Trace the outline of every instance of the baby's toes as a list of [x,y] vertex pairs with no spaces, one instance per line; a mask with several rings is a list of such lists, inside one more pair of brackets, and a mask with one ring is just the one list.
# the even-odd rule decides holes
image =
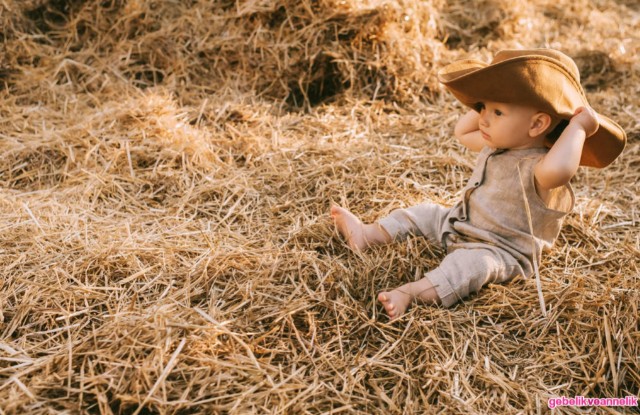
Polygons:
[[385,308],[386,310],[389,314],[393,314],[395,312],[396,308],[395,304],[394,304],[391,302],[387,302],[387,304],[385,304]]
[[389,301],[388,293],[384,292],[380,292],[378,296],[378,300],[384,305]]
[[379,294],[378,299],[381,302],[385,309],[388,315],[392,317],[394,313],[394,311],[396,307],[391,301],[391,299],[389,293],[384,292]]

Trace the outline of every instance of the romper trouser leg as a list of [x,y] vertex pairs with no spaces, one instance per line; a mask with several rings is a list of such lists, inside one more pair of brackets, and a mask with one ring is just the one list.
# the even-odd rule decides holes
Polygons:
[[442,228],[450,209],[431,203],[425,203],[407,208],[394,210],[386,217],[377,222],[387,231],[394,241],[402,241],[411,235],[422,236],[426,237],[431,243],[437,244],[441,244],[440,237]]
[[479,291],[482,286],[492,282],[501,283],[523,274],[522,268],[515,259],[508,252],[493,246],[475,243],[456,244],[467,247],[453,248],[437,268],[426,273],[425,277],[432,283],[444,307],[449,307],[473,293]]

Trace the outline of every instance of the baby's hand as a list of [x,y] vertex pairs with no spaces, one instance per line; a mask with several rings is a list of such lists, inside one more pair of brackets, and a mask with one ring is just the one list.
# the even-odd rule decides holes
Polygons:
[[598,130],[599,126],[599,122],[596,114],[594,110],[590,107],[584,107],[584,106],[577,109],[571,119],[569,124],[576,124],[585,131],[586,137],[590,137],[592,135]]

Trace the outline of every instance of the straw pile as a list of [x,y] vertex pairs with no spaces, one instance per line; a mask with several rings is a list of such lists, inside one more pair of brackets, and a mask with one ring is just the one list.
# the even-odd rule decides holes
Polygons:
[[[103,414],[318,413],[543,413],[554,396],[621,397],[640,394],[638,305],[640,132],[640,11],[636,1],[508,0],[459,1],[378,0],[213,0],[156,1],[152,0],[0,0],[0,410],[1,414],[99,413]],[[419,238],[354,255],[334,231],[328,212],[331,201],[343,204],[368,221],[426,199],[449,205],[455,202],[475,159],[450,137],[461,107],[436,84],[435,70],[465,55],[487,60],[502,47],[558,47],[577,59],[591,103],[620,122],[630,136],[624,155],[606,170],[583,169],[573,181],[578,200],[553,251],[546,255],[540,272],[549,315],[543,318],[532,278],[490,287],[451,309],[418,306],[391,325],[376,300],[376,292],[412,280],[439,263],[444,252]],[[609,414],[638,410],[611,407]]]

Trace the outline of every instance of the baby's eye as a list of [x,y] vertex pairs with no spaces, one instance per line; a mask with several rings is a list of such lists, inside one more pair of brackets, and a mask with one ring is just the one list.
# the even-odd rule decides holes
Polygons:
[[503,114],[500,110],[496,109],[494,112],[495,115],[497,116],[501,116]]
[[475,108],[477,112],[480,112],[485,109],[485,107],[484,103],[480,102],[478,102],[477,104],[476,102]]

